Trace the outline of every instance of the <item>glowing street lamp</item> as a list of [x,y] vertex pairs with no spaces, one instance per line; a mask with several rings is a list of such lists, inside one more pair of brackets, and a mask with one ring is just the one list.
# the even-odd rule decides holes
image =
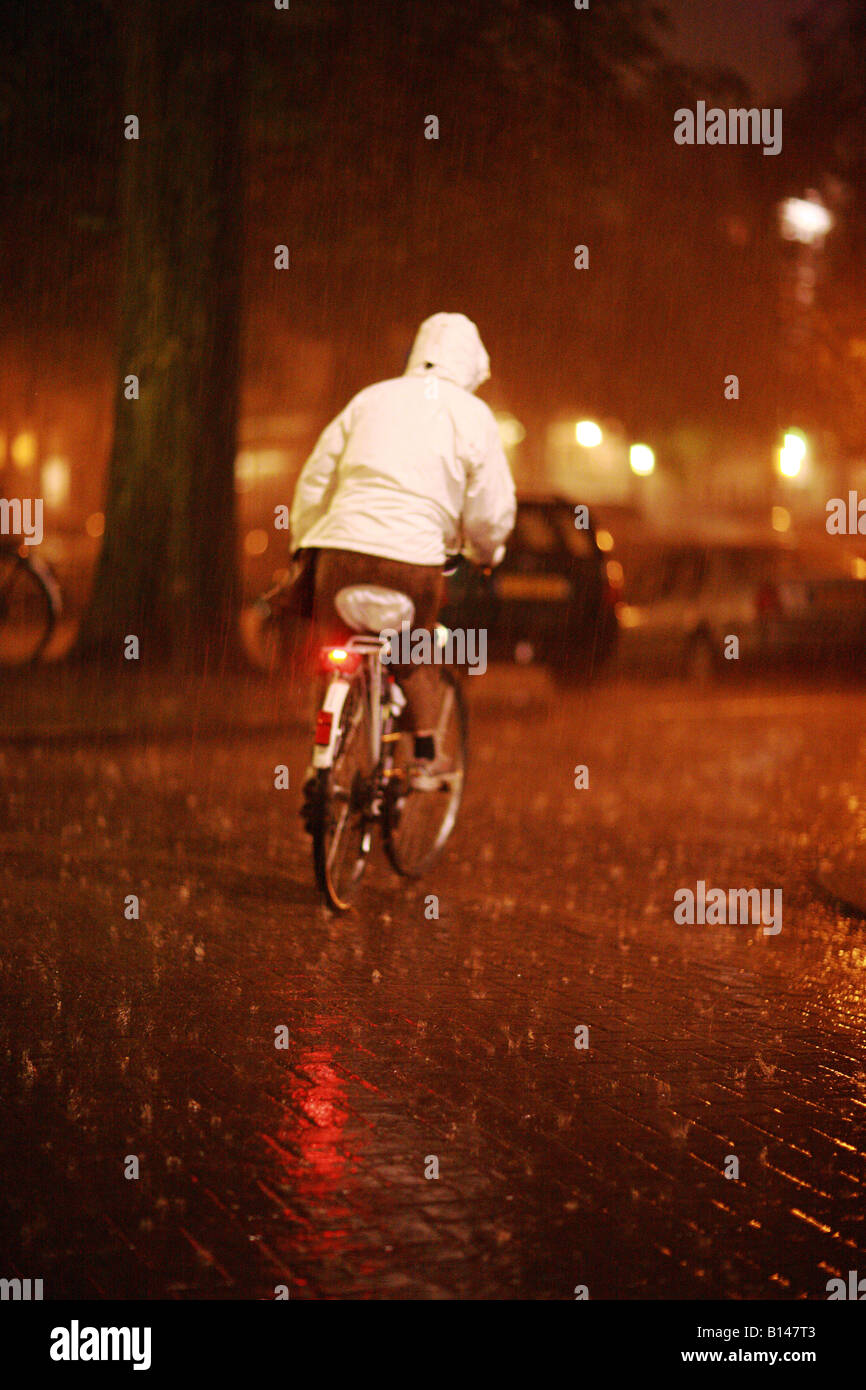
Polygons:
[[13,463],[16,468],[22,471],[29,469],[37,458],[37,442],[35,434],[25,430],[16,435],[12,441],[10,450]]
[[511,415],[504,412],[495,414],[501,442],[505,449],[516,447],[525,437],[526,431],[521,422]]
[[783,476],[791,478],[798,477],[807,453],[807,442],[804,435],[799,431],[791,430],[785,433],[782,446],[779,452],[779,468]]
[[70,491],[70,465],[66,459],[58,456],[53,456],[45,460],[41,470],[41,488],[45,502],[50,507],[61,508],[68,502]]
[[601,428],[594,421],[584,420],[576,423],[575,432],[576,443],[587,448],[594,448],[601,444],[603,437]]
[[819,245],[834,225],[832,215],[821,200],[817,192],[810,190],[805,199],[795,198],[788,198],[781,203],[779,208],[781,231],[785,239],[799,242],[807,246]]
[[655,455],[651,447],[641,443],[631,444],[629,456],[631,469],[637,476],[648,476],[653,473],[655,465]]

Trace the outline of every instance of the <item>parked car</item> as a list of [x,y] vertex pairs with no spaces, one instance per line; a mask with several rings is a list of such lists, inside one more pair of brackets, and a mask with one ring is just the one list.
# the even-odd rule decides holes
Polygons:
[[738,638],[738,658],[744,667],[774,663],[845,666],[851,668],[866,664],[866,581],[866,564],[840,552],[776,540],[707,540],[695,539],[643,540],[627,555],[623,599],[620,608],[620,661],[623,668],[650,667],[709,681],[726,666],[726,638]]
[[583,678],[600,671],[614,652],[617,638],[617,602],[616,573],[597,543],[594,522],[586,507],[576,513],[575,504],[556,497],[519,497],[516,522],[503,564],[487,576],[470,566],[463,566],[449,579],[442,621],[452,628],[487,628],[488,659],[543,664],[561,679]]

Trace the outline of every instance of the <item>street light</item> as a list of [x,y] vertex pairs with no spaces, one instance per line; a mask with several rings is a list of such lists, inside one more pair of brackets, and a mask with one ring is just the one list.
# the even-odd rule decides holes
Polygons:
[[810,190],[804,199],[790,197],[780,204],[779,210],[782,235],[787,240],[796,241],[809,246],[820,244],[833,226],[833,218],[816,191]]
[[653,473],[655,465],[655,456],[651,447],[641,443],[636,443],[630,446],[629,460],[632,471],[639,476],[648,476]]
[[779,452],[779,464],[780,472],[786,477],[793,478],[798,476],[807,453],[807,442],[804,435],[800,431],[790,430],[785,433],[782,446]]
[[521,422],[507,412],[496,413],[496,419],[501,442],[504,449],[515,448],[525,437],[526,432]]
[[12,441],[10,450],[13,463],[16,468],[22,471],[29,469],[37,457],[37,442],[35,434],[26,430],[16,435]]
[[50,507],[60,508],[66,504],[69,498],[70,488],[70,465],[66,459],[58,456],[53,456],[45,460],[41,470],[41,488],[45,503]]
[[598,424],[590,420],[583,420],[576,424],[575,432],[576,442],[584,448],[594,448],[601,444],[603,437],[602,431]]

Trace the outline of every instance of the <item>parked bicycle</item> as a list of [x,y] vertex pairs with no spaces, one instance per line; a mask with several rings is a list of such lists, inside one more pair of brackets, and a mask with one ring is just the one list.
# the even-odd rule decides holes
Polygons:
[[0,667],[26,666],[39,660],[51,638],[62,610],[62,599],[59,585],[49,565],[25,546],[4,538],[0,543]]
[[[414,790],[409,779],[413,755],[413,735],[400,726],[406,699],[384,655],[389,640],[379,634],[412,623],[415,608],[406,594],[375,586],[354,586],[342,589],[335,600],[339,616],[355,634],[343,646],[322,648],[322,659],[330,678],[316,724],[312,757],[313,777],[305,786],[304,816],[312,837],[316,881],[332,911],[347,911],[361,883],[378,826],[390,862],[399,874],[415,878],[425,872],[441,853],[454,827],[463,794],[467,755],[466,710],[458,677],[449,667],[440,667],[441,700],[436,728],[436,746],[452,770],[442,776],[438,790]],[[436,638],[444,644],[449,634],[440,624]]]

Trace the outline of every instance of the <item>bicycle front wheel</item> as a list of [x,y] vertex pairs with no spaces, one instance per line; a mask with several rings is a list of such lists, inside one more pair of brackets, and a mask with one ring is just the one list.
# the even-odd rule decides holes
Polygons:
[[441,701],[437,729],[437,753],[449,760],[452,769],[443,779],[441,787],[434,791],[417,791],[410,787],[409,776],[413,747],[412,735],[404,733],[393,744],[392,764],[389,768],[384,813],[383,835],[386,852],[395,870],[404,876],[417,877],[427,870],[440,855],[454,827],[462,799],[467,761],[467,717],[461,687],[453,672],[444,668],[441,673]]
[[374,820],[375,781],[370,750],[369,708],[362,679],[356,679],[350,687],[342,708],[332,766],[318,771],[306,791],[317,883],[329,906],[338,913],[348,910],[360,884],[371,845]]
[[52,633],[54,625],[54,610],[48,590],[40,577],[25,559],[15,552],[0,552],[0,666],[23,666],[36,661],[42,653]]

